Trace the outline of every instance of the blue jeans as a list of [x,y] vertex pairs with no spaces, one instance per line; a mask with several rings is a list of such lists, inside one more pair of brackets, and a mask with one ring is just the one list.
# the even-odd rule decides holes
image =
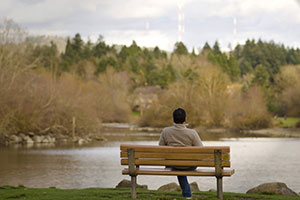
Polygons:
[[[190,188],[190,186],[188,182],[187,176],[177,176],[178,181],[180,185],[182,192],[182,196],[185,197],[191,197],[192,195]],[[194,170],[198,167],[191,167],[184,169],[179,169],[175,167],[171,167],[172,170],[176,170],[189,171]]]

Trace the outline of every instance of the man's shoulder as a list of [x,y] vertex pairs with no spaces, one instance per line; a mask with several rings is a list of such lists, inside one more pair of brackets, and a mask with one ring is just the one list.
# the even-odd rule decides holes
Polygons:
[[162,129],[163,133],[164,132],[172,129],[173,127],[174,126],[169,126]]
[[197,132],[195,129],[187,128],[186,128],[186,132],[187,131],[194,133],[198,133]]

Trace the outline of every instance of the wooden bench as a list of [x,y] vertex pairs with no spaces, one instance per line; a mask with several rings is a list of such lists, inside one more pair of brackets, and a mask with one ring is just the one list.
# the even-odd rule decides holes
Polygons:
[[[222,177],[226,176],[230,176],[234,174],[234,169],[223,169],[226,167],[230,167],[230,147],[226,146],[216,146],[194,147],[176,147],[164,146],[142,145],[133,145],[121,144],[120,149],[121,165],[125,165],[129,166],[122,170],[122,175],[131,175],[131,198],[136,198],[136,177],[139,175],[147,175],[186,176],[215,176],[217,180],[217,195],[218,199],[223,199],[222,190]],[[189,171],[171,170],[170,168],[160,167],[140,167],[142,166],[198,166],[196,170]]]

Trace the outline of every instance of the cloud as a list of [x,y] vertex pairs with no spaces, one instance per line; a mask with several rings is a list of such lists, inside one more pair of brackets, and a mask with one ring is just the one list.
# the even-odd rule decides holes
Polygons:
[[[127,1],[119,0],[109,0],[111,1],[107,1],[106,5],[108,9],[106,12],[107,15],[114,18],[118,19],[131,18],[140,18],[153,17],[153,18],[162,16],[170,14],[169,11],[172,10],[177,9],[177,4],[183,4],[181,5],[187,4],[193,0],[151,0],[146,1],[134,0],[125,0]],[[177,12],[173,14],[177,17]]]
[[235,0],[226,0],[228,1],[223,1],[219,5],[211,15],[223,17],[237,16],[246,17],[259,16],[263,18],[266,15],[274,15],[274,16],[278,15],[286,20],[295,19],[300,22],[299,8],[297,5],[297,1],[293,0],[288,0],[284,1],[280,0],[265,0],[261,1],[245,0],[241,1]]
[[120,44],[131,45],[133,40],[135,40],[138,45],[144,47],[153,47],[158,46],[163,49],[172,49],[176,41],[176,37],[170,37],[170,35],[155,30],[151,31],[144,31],[128,30],[126,31],[113,31],[109,32],[107,37],[105,37],[105,41],[106,41],[111,44]]
[[[129,45],[134,39],[140,46],[153,46],[157,45],[162,48],[172,50],[177,38],[178,22],[178,10],[177,5],[179,1],[183,4],[184,20],[185,31],[183,37],[183,41],[190,49],[193,47],[197,48],[202,46],[207,40],[212,44],[215,40],[219,40],[222,46],[226,47],[235,40],[244,41],[249,38],[261,38],[265,40],[275,40],[290,45],[300,45],[298,37],[300,30],[300,0],[246,0],[240,1],[236,0],[147,0],[142,1],[138,0],[84,0],[0,0],[0,18],[11,18],[32,33],[37,34],[56,35],[69,36],[73,37],[75,33],[79,33],[85,38],[89,36],[96,37],[100,34],[104,36],[106,41],[119,44],[123,43]],[[237,34],[234,39],[233,32],[233,18],[237,17]],[[146,23],[150,23],[150,29],[146,32]]]
[[11,18],[15,20],[19,23],[29,24],[40,23],[45,23],[57,20],[57,21],[62,20],[62,21],[79,13],[84,12],[93,12],[97,10],[94,5],[96,2],[96,0],[81,1],[79,0],[44,0],[40,1],[32,0],[20,1],[22,0],[16,1],[10,1],[14,3],[9,4],[5,0],[1,2],[7,7],[5,9],[1,6],[0,10],[4,12],[9,6],[11,11],[5,16]]

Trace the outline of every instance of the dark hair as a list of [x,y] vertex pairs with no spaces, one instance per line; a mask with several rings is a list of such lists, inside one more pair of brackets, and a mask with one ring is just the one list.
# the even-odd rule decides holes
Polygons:
[[176,108],[178,109],[174,110],[173,115],[173,119],[174,123],[179,124],[181,124],[185,122],[186,118],[186,111],[185,113],[184,109],[180,108]]

